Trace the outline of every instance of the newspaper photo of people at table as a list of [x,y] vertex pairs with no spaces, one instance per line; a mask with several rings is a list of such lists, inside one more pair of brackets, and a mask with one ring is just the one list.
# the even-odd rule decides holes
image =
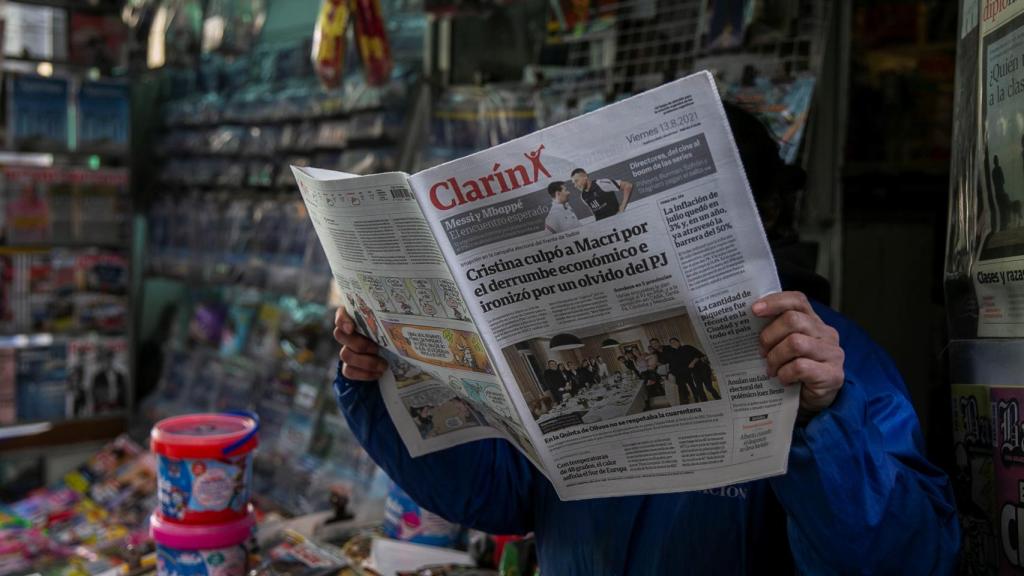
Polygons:
[[645,412],[721,399],[719,384],[687,313],[683,310],[677,313],[589,329],[566,332],[518,343],[503,350],[503,354],[515,374],[516,381],[542,433],[547,434],[569,427],[611,420]]

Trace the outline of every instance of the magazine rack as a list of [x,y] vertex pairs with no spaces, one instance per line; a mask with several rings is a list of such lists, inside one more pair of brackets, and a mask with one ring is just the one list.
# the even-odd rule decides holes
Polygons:
[[54,24],[49,38],[25,36],[23,42],[39,41],[47,47],[22,46],[19,57],[2,59],[7,91],[5,140],[0,144],[0,183],[4,200],[0,246],[0,433],[0,451],[6,452],[111,439],[126,429],[127,415],[134,403],[130,267],[132,247],[130,181],[130,106],[127,82],[110,77],[111,67],[82,61],[89,56],[78,49],[79,28],[103,19],[121,21],[110,5],[88,6],[82,3],[53,0],[18,4],[17,9],[51,14]]

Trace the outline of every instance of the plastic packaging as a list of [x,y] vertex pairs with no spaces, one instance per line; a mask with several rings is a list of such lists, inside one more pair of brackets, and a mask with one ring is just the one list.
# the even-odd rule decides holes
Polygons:
[[421,507],[397,485],[392,483],[385,505],[385,519],[383,527],[385,535],[391,538],[410,542],[447,548],[460,548],[462,528]]
[[165,520],[154,513],[150,520],[150,533],[157,546],[157,576],[181,575],[242,576],[247,572],[248,560],[247,542],[252,536],[254,521],[250,514],[226,523],[194,526],[177,524]]
[[151,449],[158,457],[158,486],[159,514],[163,519],[184,524],[205,524],[232,521],[245,517],[250,497],[253,453],[258,444],[258,422],[254,418],[233,414],[206,413],[181,416],[162,420],[154,426],[151,436]]
[[387,35],[386,27],[379,0],[353,0],[355,27],[356,43],[362,62],[364,76],[368,85],[373,86],[382,86],[389,80],[393,64]]
[[346,31],[350,15],[350,9],[346,0],[323,0],[314,32],[312,51],[312,58],[316,73],[322,84],[328,88],[335,88],[341,85],[345,65]]

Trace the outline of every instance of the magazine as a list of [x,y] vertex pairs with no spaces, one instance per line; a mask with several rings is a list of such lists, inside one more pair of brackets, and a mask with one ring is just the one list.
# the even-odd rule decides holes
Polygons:
[[19,150],[47,152],[66,150],[68,146],[68,101],[70,89],[69,80],[61,78],[48,78],[24,75],[8,75],[7,80],[7,100],[10,122],[6,136],[8,148]]
[[346,308],[362,333],[376,341],[391,367],[379,384],[391,418],[413,457],[478,439],[505,437],[549,478],[563,500],[706,489],[785,473],[800,390],[769,377],[757,338],[766,321],[754,317],[749,308],[760,296],[780,290],[774,264],[713,78],[704,71],[561,124],[414,175],[391,173],[362,177],[312,168],[292,168]]
[[89,338],[70,339],[67,346],[67,367],[68,371],[67,390],[65,397],[65,413],[68,418],[80,418],[119,412],[126,407],[128,390],[128,342],[123,338]]
[[62,344],[56,344],[52,346],[19,349],[15,354],[16,372],[16,419],[23,422],[40,421],[57,421],[65,419],[65,404],[64,399],[68,373],[65,364],[66,347]]

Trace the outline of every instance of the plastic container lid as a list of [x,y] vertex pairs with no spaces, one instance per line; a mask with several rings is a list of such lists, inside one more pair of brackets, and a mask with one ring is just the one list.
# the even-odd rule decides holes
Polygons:
[[168,522],[155,513],[150,516],[150,534],[155,542],[160,545],[179,550],[212,550],[231,547],[241,544],[250,538],[255,524],[251,511],[243,517],[237,520],[221,524],[199,525],[187,525]]
[[244,454],[254,450],[258,444],[258,423],[256,419],[247,416],[223,413],[205,413],[179,416],[165,419],[155,424],[151,433],[151,448],[153,452],[176,459],[219,458]]

